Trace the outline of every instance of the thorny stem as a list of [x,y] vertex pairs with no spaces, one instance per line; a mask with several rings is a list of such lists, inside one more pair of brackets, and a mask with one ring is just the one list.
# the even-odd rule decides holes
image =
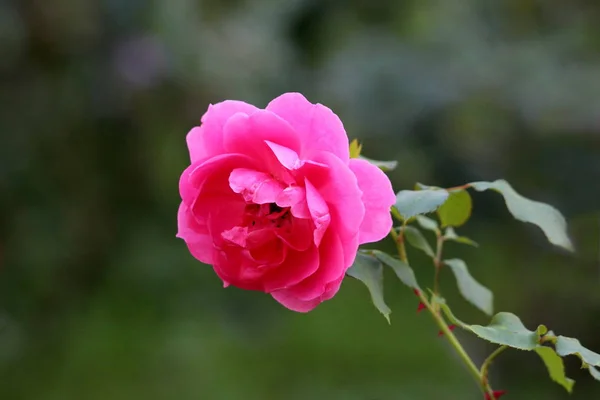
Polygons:
[[442,332],[463,362],[477,383],[482,389],[486,393],[491,396],[490,399],[495,399],[493,392],[487,383],[482,378],[479,370],[458,340],[444,319],[440,314],[423,294],[421,291],[418,291],[418,296],[420,300],[425,306]]
[[[482,374],[464,348],[458,340],[441,314],[431,303],[427,297],[423,294],[421,290],[415,290],[416,295],[429,312],[445,337],[461,359],[483,392],[487,394],[490,400],[496,400],[494,393],[488,381],[487,376]],[[400,258],[404,262],[408,265],[408,259],[404,242],[403,233],[402,229],[398,234],[393,227],[390,233],[396,244]],[[495,356],[499,354],[498,350],[485,360],[483,367],[485,366],[486,375],[489,365]],[[441,259],[441,248],[438,237],[438,249],[436,259]]]

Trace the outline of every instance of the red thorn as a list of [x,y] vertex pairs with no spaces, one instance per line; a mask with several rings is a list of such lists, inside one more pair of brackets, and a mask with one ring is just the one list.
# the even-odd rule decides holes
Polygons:
[[417,289],[413,289],[413,293],[414,292],[416,296],[420,296],[420,291]]
[[[501,396],[505,394],[507,392],[504,390],[499,390],[497,391],[493,391],[493,395],[495,400],[498,400]],[[492,400],[487,392],[485,395],[485,400]]]
[[[453,324],[451,325],[448,326],[448,327],[450,331],[452,331],[457,327]],[[440,337],[444,335],[444,333],[441,329],[438,333],[439,338]]]
[[422,310],[426,308],[425,304],[421,302],[420,301],[417,309],[417,313],[421,312]]

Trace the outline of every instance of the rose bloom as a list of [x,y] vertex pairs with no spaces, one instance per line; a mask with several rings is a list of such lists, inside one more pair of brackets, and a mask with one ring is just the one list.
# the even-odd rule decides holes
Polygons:
[[287,93],[271,101],[264,110],[240,101],[226,101],[210,106],[201,119],[201,125],[192,129],[186,137],[192,164],[181,175],[179,187],[182,200],[178,213],[178,237],[185,241],[192,255],[200,261],[211,265],[224,284],[268,293],[281,304],[294,311],[307,312],[337,293],[347,270],[352,264],[360,244],[379,241],[388,234],[392,226],[390,208],[396,199],[388,178],[379,168],[361,159],[350,159],[348,138],[339,117],[322,104],[312,104],[299,93]]

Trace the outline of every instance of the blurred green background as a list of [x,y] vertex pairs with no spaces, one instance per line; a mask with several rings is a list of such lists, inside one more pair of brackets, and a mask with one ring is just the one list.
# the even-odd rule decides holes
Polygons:
[[[281,92],[301,91],[312,101],[327,104],[342,118],[350,137],[364,140],[363,153],[370,158],[399,160],[399,168],[390,175],[396,190],[412,187],[415,181],[443,186],[505,177],[523,195],[555,205],[567,215],[578,252],[571,256],[549,246],[538,229],[511,220],[500,198],[492,193],[475,194],[474,217],[461,231],[481,243],[479,250],[448,244],[447,255],[465,258],[475,276],[496,292],[496,309],[516,312],[530,328],[542,323],[600,353],[600,18],[600,2],[589,0],[283,0],[154,0],[4,0],[0,2],[0,394],[1,400],[189,400],[301,400],[482,399],[477,389],[426,314],[416,314],[417,301],[412,293],[386,272],[386,300],[393,310],[391,326],[376,312],[363,285],[348,278],[337,296],[307,315],[290,312],[264,294],[224,288],[210,268],[195,261],[175,234],[179,175],[189,161],[184,137],[210,104],[228,98],[248,101],[262,107]],[[567,363],[568,375],[578,380],[572,397],[550,380],[535,354],[513,351],[503,354],[491,370],[495,389],[508,389],[507,399],[600,399],[600,386],[571,358]],[[484,323],[488,320],[457,296],[453,276],[443,273],[443,287],[457,315],[470,322]],[[431,282],[431,263],[413,251],[410,255],[423,285]],[[459,333],[479,363],[493,347]]]

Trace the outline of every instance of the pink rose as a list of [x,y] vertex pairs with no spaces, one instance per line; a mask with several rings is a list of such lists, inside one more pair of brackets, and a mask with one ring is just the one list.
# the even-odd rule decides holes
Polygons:
[[264,110],[240,101],[226,101],[210,106],[201,120],[201,126],[193,128],[186,137],[192,163],[180,177],[180,192],[182,199],[178,214],[178,237],[184,239],[192,255],[203,263],[211,264],[225,286],[232,285],[243,289],[264,291],[290,310],[305,312],[312,310],[320,303],[333,297],[339,289],[346,271],[353,263],[359,244],[378,241],[388,234],[392,226],[390,210],[395,198],[390,181],[380,169],[361,159],[350,159],[348,139],[341,120],[330,109],[320,104],[312,104],[299,93],[287,93],[273,100]]

